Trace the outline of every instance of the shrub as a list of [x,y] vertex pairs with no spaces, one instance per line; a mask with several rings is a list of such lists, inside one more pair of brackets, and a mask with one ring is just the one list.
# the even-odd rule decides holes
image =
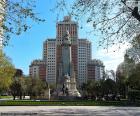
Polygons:
[[134,102],[137,100],[140,100],[140,91],[138,90],[132,90],[128,91],[128,100]]

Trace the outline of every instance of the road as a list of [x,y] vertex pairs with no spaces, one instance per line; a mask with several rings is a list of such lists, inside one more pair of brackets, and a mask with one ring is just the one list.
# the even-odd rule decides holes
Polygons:
[[116,107],[108,106],[110,107],[100,106],[0,106],[0,116],[140,116],[140,107]]

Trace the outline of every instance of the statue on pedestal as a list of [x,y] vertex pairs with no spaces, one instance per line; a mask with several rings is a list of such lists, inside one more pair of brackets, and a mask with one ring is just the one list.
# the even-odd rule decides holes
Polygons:
[[[71,42],[70,35],[68,31],[67,30],[63,38],[62,43],[62,57],[59,69],[59,73],[58,78],[59,78],[57,84],[57,88],[60,90],[62,90],[62,92],[60,92],[62,96],[66,96],[79,97],[81,96],[79,92],[76,87],[76,79],[72,61],[71,46]],[[58,95],[60,95],[59,93]]]

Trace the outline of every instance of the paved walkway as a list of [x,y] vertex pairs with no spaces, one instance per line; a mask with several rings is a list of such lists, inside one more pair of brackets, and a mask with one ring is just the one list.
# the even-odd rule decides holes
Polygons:
[[140,107],[111,107],[93,106],[0,106],[0,116],[140,116]]

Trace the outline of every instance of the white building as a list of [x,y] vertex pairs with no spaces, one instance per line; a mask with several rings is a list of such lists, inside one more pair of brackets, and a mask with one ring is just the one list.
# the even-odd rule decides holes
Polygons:
[[46,70],[46,75],[47,73],[46,77],[46,81],[50,84],[55,84],[56,82],[56,39],[48,39],[44,42],[43,47],[43,59],[46,63],[46,67],[47,65]]
[[87,82],[87,65],[88,61],[92,60],[91,59],[91,42],[86,39],[78,39],[78,81],[79,85],[80,85]]

